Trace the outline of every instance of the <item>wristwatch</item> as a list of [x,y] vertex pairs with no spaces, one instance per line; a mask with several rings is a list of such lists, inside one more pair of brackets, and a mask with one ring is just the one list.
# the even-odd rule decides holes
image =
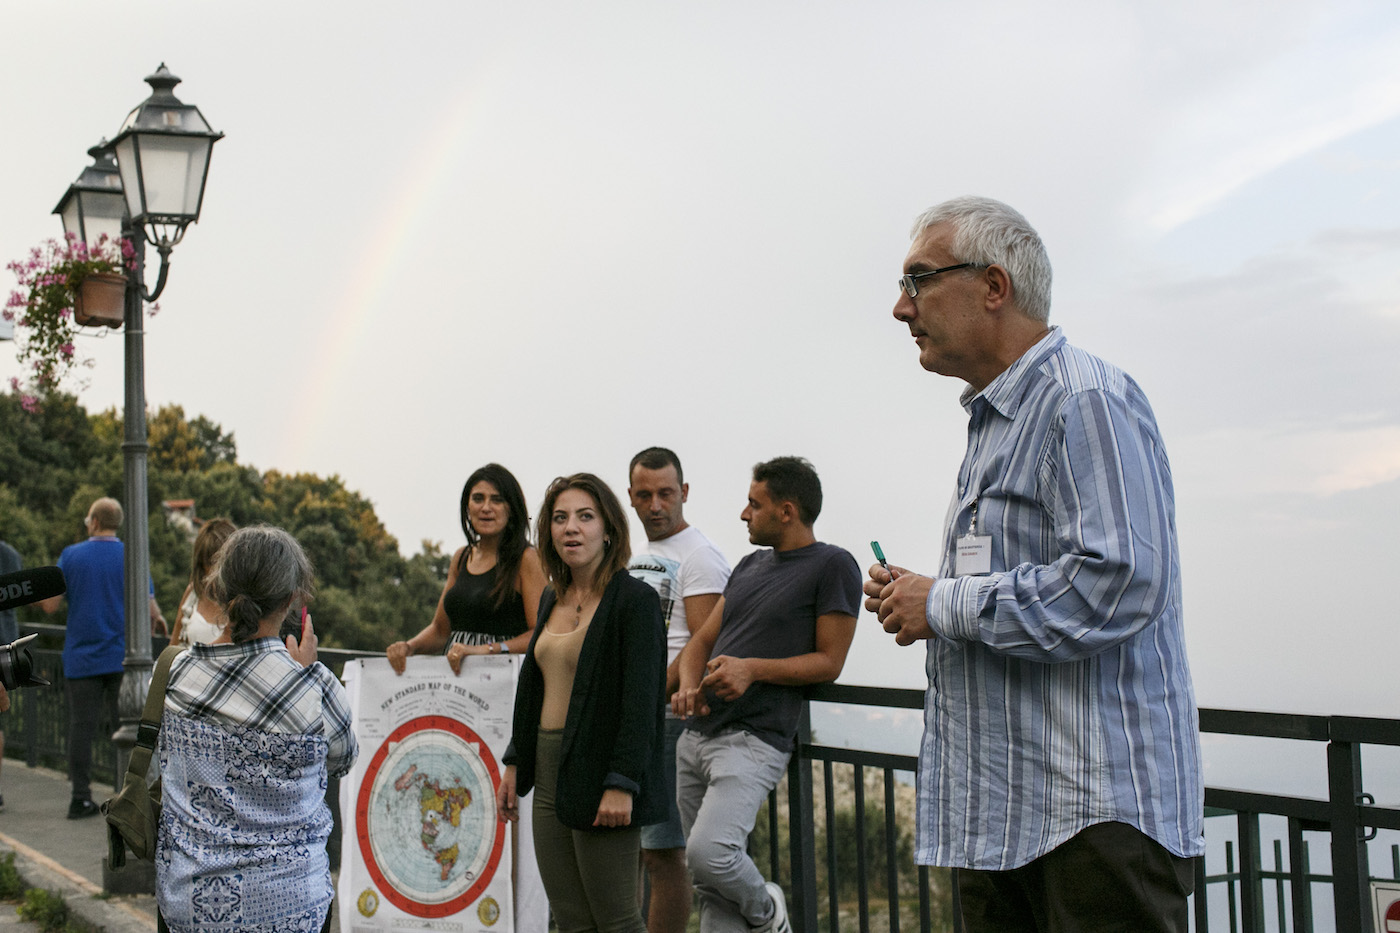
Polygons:
[[505,642],[502,642],[498,644],[499,649],[498,654],[510,654],[508,646]]

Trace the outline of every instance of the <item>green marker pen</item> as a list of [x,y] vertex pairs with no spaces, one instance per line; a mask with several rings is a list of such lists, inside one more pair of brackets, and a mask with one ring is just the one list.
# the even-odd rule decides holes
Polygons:
[[878,542],[873,540],[870,543],[873,551],[878,563],[890,576],[891,580],[895,579],[895,575],[887,563],[886,559]]

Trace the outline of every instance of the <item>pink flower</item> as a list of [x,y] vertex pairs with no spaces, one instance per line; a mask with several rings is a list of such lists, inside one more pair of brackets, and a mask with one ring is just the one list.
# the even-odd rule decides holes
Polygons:
[[66,358],[71,358],[75,350],[74,344],[70,342],[66,342],[59,347],[61,354]]
[[38,412],[39,408],[39,401],[37,397],[23,393],[20,398],[21,407],[25,411],[32,414]]

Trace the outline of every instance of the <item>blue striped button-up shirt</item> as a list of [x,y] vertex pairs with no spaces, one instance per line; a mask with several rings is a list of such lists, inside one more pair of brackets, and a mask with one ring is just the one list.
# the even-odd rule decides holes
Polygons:
[[[968,390],[961,401],[969,414],[968,445],[945,526],[943,568],[929,595],[926,726],[921,752],[916,838],[917,858],[923,864],[1003,870],[1022,866],[1097,822],[1118,821],[1134,826],[1180,857],[1203,853],[1203,795],[1197,714],[1184,643],[1173,492],[1169,464],[1150,406],[1140,388],[1126,373],[1068,344],[1057,327],[979,393]],[[955,576],[955,543],[975,522],[975,534],[990,537],[991,573]]]

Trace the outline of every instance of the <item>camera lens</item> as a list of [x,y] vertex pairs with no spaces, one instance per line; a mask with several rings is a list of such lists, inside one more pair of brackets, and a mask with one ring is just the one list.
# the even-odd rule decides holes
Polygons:
[[26,686],[49,686],[49,681],[34,674],[33,658],[27,648],[22,645],[35,636],[31,635],[12,644],[0,647],[0,683],[7,691]]

